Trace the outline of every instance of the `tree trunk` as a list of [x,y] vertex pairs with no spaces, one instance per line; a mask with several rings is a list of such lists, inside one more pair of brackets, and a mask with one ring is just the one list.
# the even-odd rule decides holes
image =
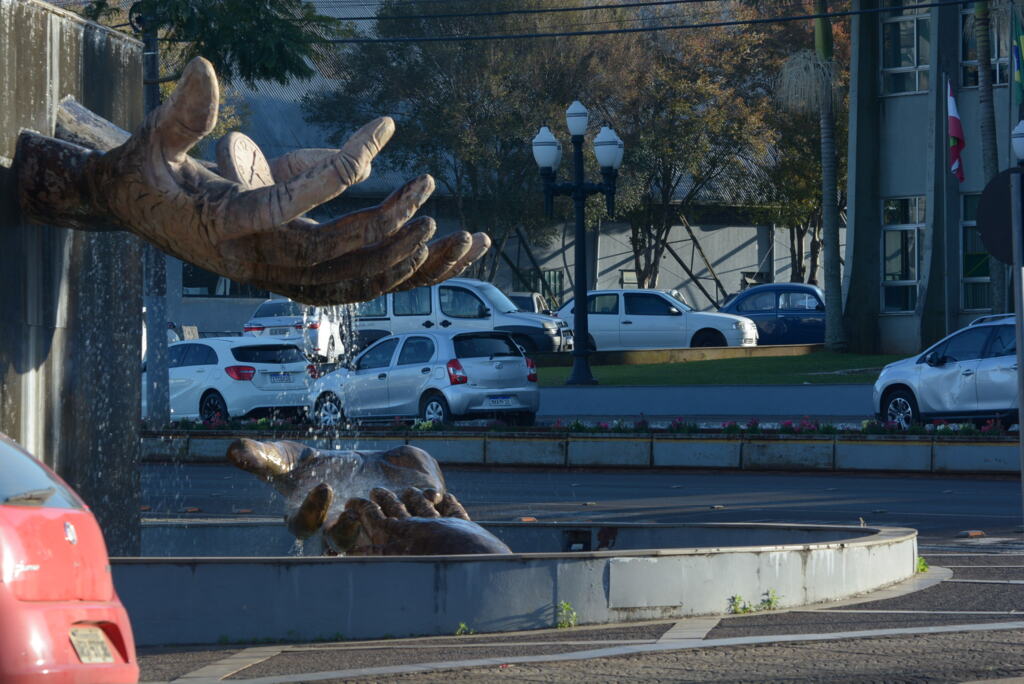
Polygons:
[[801,226],[793,226],[789,231],[790,236],[789,243],[789,247],[791,263],[791,269],[790,282],[799,283],[804,283],[804,243],[805,229]]
[[[844,351],[846,347],[846,337],[842,325],[842,299],[838,215],[837,166],[835,143],[835,127],[831,80],[822,79],[822,92],[820,116],[822,177],[822,213],[824,252],[824,287],[826,315],[825,347],[831,351]],[[815,38],[818,57],[824,63],[831,63],[833,56],[832,29],[827,17],[815,19]],[[817,14],[826,14],[828,9],[826,0],[816,0],[815,9]]]
[[[974,29],[977,48],[979,87],[978,91],[983,175],[983,186],[998,174],[999,162],[996,135],[991,58],[990,14],[988,0],[974,2]],[[1007,311],[1005,270],[1002,263],[989,256],[989,268],[991,283],[992,313],[1001,313]]]
[[811,223],[809,230],[810,234],[810,261],[808,273],[805,282],[814,285],[818,285],[818,275],[822,245],[821,222],[816,220]]

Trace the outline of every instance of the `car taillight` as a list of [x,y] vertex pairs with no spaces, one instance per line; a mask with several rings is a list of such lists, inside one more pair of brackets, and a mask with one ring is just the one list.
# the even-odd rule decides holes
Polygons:
[[260,332],[264,330],[265,326],[253,324],[248,324],[243,327],[243,332]]
[[308,330],[309,329],[317,329],[321,326],[319,322],[312,322],[307,325]]
[[313,364],[309,364],[306,369],[308,374],[312,379],[316,379],[320,376],[316,366]]
[[240,381],[248,381],[252,380],[255,374],[255,368],[250,366],[227,366],[224,370],[232,379]]
[[525,359],[528,370],[527,380],[530,382],[537,382],[538,380],[536,363],[532,358],[526,357]]
[[300,323],[296,323],[293,327],[297,330],[302,330],[304,326],[303,325],[301,322]]
[[453,359],[448,362],[446,366],[451,385],[464,384],[468,383],[468,377],[460,363],[457,359]]

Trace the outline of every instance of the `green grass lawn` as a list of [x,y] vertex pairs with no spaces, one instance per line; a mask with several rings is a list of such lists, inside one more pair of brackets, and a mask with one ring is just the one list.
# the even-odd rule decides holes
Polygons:
[[[822,351],[802,356],[731,359],[665,364],[637,365],[592,366],[592,373],[599,383],[606,386],[630,386],[780,384],[873,384],[883,366],[905,356],[899,355],[856,355]],[[539,379],[541,386],[563,386],[572,368],[567,367],[539,368]]]

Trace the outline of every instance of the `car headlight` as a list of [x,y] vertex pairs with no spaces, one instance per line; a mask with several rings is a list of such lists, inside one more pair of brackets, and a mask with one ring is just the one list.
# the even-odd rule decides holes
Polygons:
[[746,326],[745,327],[744,321],[740,320],[736,320],[733,324],[733,328],[737,330],[744,330]]

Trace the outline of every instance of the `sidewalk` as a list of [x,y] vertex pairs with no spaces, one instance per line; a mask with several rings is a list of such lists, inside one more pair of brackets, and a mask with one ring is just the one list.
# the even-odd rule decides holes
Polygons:
[[[971,681],[1024,675],[1024,544],[1012,540],[991,554],[979,546],[952,541],[947,545],[921,550],[933,568],[906,583],[859,599],[802,609],[661,622],[436,638],[202,649],[144,650],[139,654],[143,682],[180,681],[195,684],[228,680],[257,683],[367,681],[395,680],[420,682],[489,681],[617,682],[622,681]],[[753,604],[762,597],[743,597]]]

